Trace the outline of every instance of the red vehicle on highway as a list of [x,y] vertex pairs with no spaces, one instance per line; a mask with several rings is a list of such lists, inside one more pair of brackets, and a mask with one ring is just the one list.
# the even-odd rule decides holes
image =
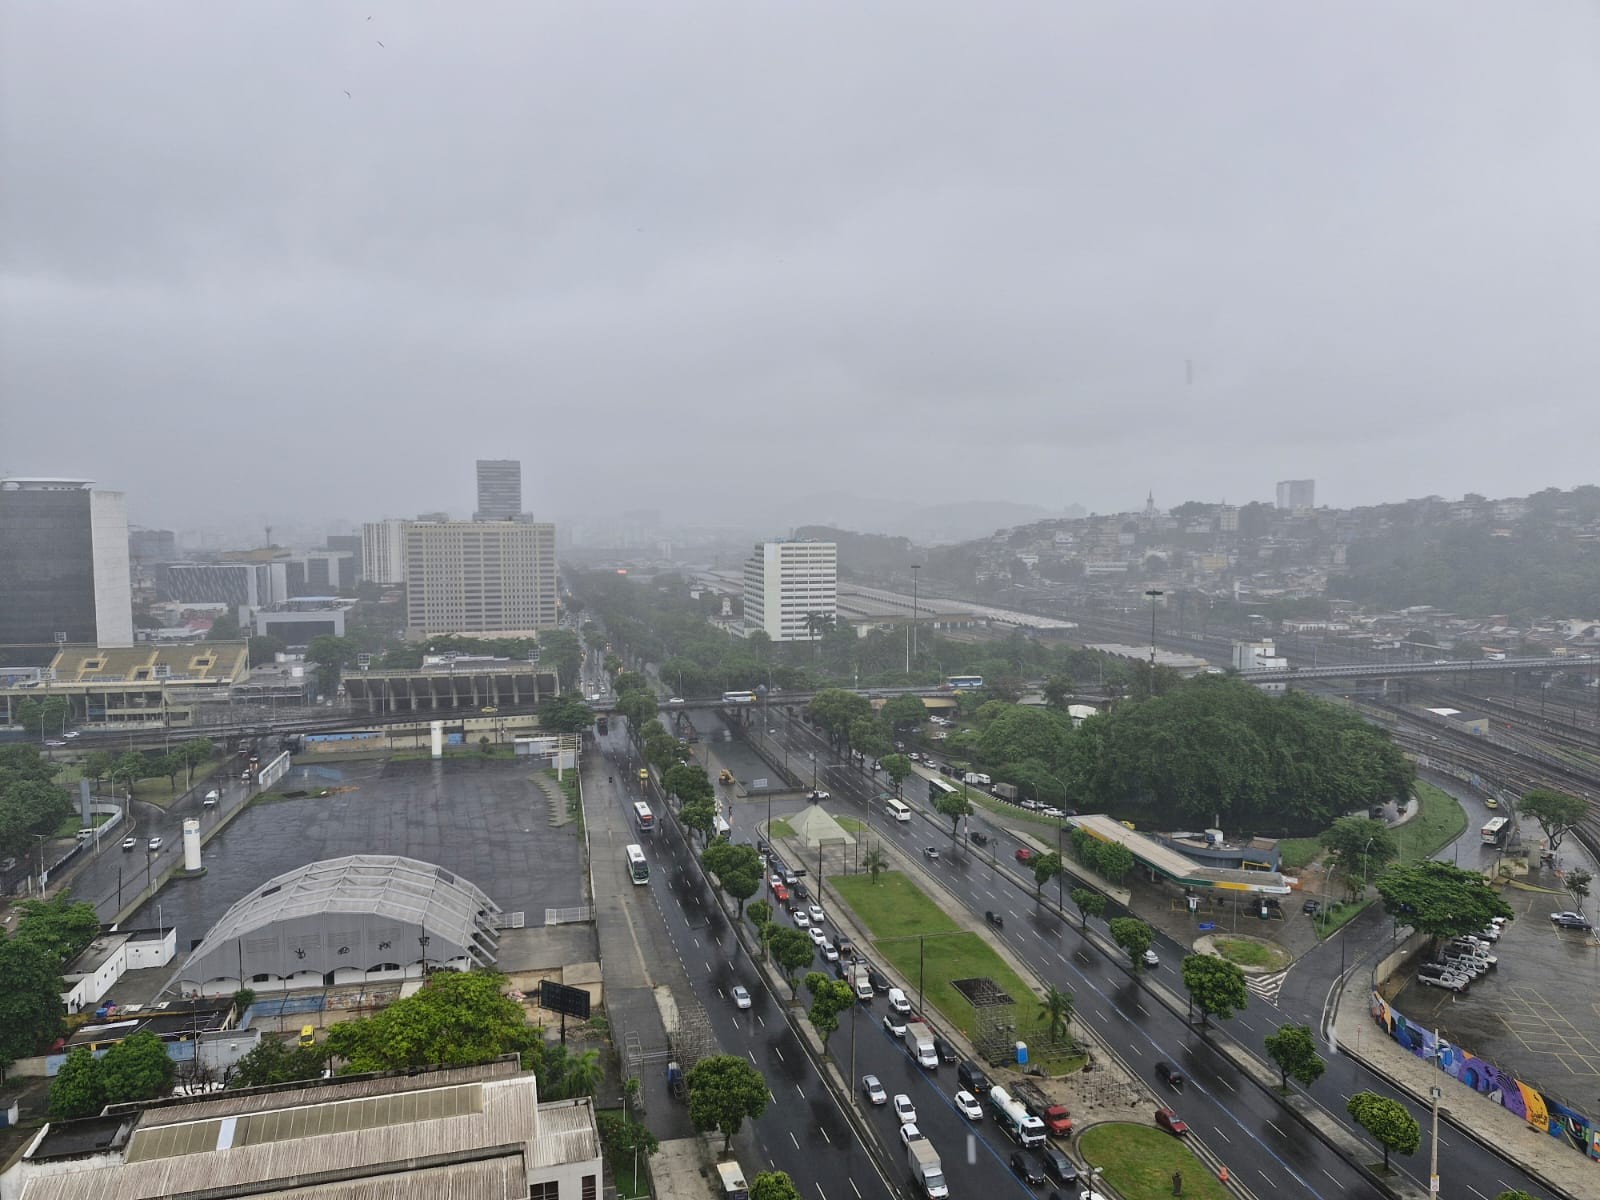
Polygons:
[[1035,853],[1032,849],[1025,847],[1019,847],[1015,852],[1014,856],[1017,862],[1027,863],[1033,860]]

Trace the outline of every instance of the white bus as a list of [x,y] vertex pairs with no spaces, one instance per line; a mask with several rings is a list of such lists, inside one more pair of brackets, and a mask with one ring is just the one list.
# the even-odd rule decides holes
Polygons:
[[885,801],[886,810],[899,822],[906,823],[910,821],[912,816],[911,809],[899,799],[890,798]]
[[641,847],[636,844],[631,844],[626,847],[625,854],[633,884],[646,884],[649,879],[649,867]]
[[757,701],[755,694],[750,691],[729,691],[722,694],[722,703],[729,704],[753,704]]
[[655,819],[649,805],[643,801],[637,801],[633,807],[637,828],[641,834],[648,834],[653,832],[655,828]]
[[1508,833],[1510,823],[1509,819],[1503,816],[1491,818],[1480,830],[1481,839],[1484,844],[1498,846],[1502,844]]

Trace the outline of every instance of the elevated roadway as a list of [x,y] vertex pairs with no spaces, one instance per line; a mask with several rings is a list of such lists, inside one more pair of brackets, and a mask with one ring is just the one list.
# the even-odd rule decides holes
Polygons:
[[1292,682],[1320,680],[1397,678],[1406,676],[1465,675],[1509,671],[1541,671],[1600,668],[1600,655],[1561,658],[1541,657],[1508,658],[1496,660],[1440,661],[1422,663],[1368,664],[1238,671],[1238,678],[1251,683]]

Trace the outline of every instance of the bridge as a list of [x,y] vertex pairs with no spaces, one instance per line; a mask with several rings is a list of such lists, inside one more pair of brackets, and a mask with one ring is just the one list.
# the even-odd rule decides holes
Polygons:
[[1238,672],[1239,679],[1252,683],[1289,682],[1313,680],[1370,679],[1447,674],[1471,675],[1491,671],[1539,671],[1600,668],[1600,655],[1555,658],[1551,657],[1534,657],[1417,663],[1373,664],[1245,670]]
[[[816,690],[785,692],[774,690],[767,693],[755,692],[755,702],[727,700],[723,698],[689,699],[676,698],[670,701],[658,701],[658,713],[662,715],[689,710],[724,709],[736,710],[758,708],[765,704],[769,707],[808,705],[820,692]],[[849,691],[873,699],[888,699],[903,695],[913,695],[926,699],[945,700],[952,708],[956,703],[956,693],[949,689],[936,686],[880,686],[868,688],[829,688],[828,691]],[[603,701],[587,701],[588,707],[598,714],[610,714],[616,712],[616,700]]]

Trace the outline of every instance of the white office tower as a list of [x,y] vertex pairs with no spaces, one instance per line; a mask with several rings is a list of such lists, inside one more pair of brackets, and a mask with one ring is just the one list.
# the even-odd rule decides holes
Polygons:
[[837,544],[830,541],[781,540],[759,543],[744,566],[744,624],[746,636],[759,628],[775,641],[809,641],[817,632],[814,616],[834,620],[837,615]]
[[1279,510],[1294,511],[1308,510],[1314,508],[1315,481],[1311,479],[1279,481],[1276,487],[1276,506]]
[[405,579],[405,528],[407,521],[389,518],[381,521],[364,523],[362,534],[362,575],[364,579],[387,585],[404,583]]
[[548,523],[500,521],[482,522],[418,521],[405,524],[407,629],[411,637],[450,633],[479,633],[518,636],[556,627],[558,582],[554,525]]

